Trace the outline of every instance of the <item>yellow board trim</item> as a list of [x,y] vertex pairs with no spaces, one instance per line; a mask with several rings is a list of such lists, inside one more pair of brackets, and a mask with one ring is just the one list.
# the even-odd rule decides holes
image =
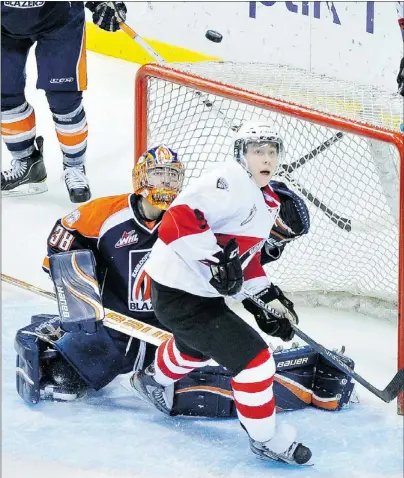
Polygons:
[[[99,53],[139,64],[144,64],[156,61],[124,32],[120,31],[112,33],[104,31],[92,23],[87,22],[86,26],[87,32],[86,40],[87,49]],[[195,62],[211,60],[220,60],[220,58],[207,55],[158,41],[144,38],[147,43],[168,62]]]

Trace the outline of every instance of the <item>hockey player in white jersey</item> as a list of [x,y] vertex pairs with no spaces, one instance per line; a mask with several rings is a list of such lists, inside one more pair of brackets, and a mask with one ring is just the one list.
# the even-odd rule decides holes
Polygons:
[[[137,395],[155,405],[161,412],[170,413],[173,396],[173,384],[193,370],[203,367],[212,359],[232,372],[232,388],[239,421],[249,436],[251,450],[260,457],[292,464],[305,464],[311,457],[311,450],[297,441],[294,428],[284,424],[276,426],[275,413],[275,401],[272,388],[275,370],[274,360],[268,346],[258,333],[227,306],[223,297],[230,296],[240,301],[245,299],[242,287],[268,303],[284,295],[279,288],[270,283],[260,263],[260,251],[278,214],[280,200],[269,184],[284,150],[283,140],[267,123],[247,123],[242,125],[234,140],[234,154],[236,161],[231,158],[184,189],[166,212],[159,230],[159,235],[145,268],[152,280],[152,300],[157,319],[173,332],[173,337],[157,349],[154,362],[144,370],[134,374],[129,381]],[[267,333],[287,341],[292,339],[294,334],[286,311],[281,319],[258,310],[253,314],[260,317],[259,326]]]

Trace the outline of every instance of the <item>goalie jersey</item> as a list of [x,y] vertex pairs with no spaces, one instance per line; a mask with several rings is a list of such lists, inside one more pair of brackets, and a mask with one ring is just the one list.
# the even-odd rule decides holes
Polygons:
[[102,296],[103,305],[113,310],[152,324],[159,325],[152,309],[150,293],[150,279],[146,274],[144,266],[150,254],[151,249],[157,238],[157,230],[161,221],[146,221],[141,218],[136,204],[141,198],[132,193],[122,195],[99,198],[79,207],[66,216],[56,222],[48,238],[48,255],[44,258],[43,266],[44,270],[49,273],[49,257],[55,253],[81,249],[91,249],[96,261],[97,276]]
[[269,185],[261,190],[246,170],[233,159],[229,160],[197,179],[183,190],[174,201],[165,214],[159,229],[158,238],[146,266],[146,270],[155,281],[168,287],[179,289],[198,296],[209,297],[221,296],[209,282],[212,276],[209,261],[230,239],[235,238],[239,247],[239,252],[244,272],[244,287],[253,293],[260,291],[269,285],[267,277],[260,263],[260,251],[274,223],[279,211],[280,199]]

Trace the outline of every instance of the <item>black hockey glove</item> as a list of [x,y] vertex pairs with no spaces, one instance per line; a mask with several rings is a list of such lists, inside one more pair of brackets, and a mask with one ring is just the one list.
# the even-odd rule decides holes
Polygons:
[[310,218],[308,209],[303,199],[288,188],[284,183],[277,181],[271,181],[270,185],[280,198],[281,202],[279,215],[272,228],[268,239],[261,252],[261,264],[265,264],[279,259],[287,243],[288,243],[303,235],[308,233],[310,228]]
[[298,317],[294,309],[293,303],[284,295],[281,289],[273,284],[269,288],[265,289],[260,293],[255,296],[271,307],[271,302],[277,300],[287,309],[288,313],[284,313],[276,309],[276,313],[272,314],[268,311],[262,309],[249,299],[245,299],[242,303],[246,310],[252,314],[253,314],[260,329],[267,334],[272,336],[281,338],[284,341],[289,341],[293,338],[295,333],[291,325],[291,320],[296,324],[298,324]]
[[219,263],[210,263],[210,267],[212,276],[210,283],[219,293],[225,296],[231,296],[237,294],[241,290],[243,282],[243,273],[240,260],[238,244],[235,239],[231,239],[225,246],[222,251],[220,251],[213,256],[219,259]]
[[401,60],[400,64],[399,71],[397,78],[398,88],[398,93],[402,96],[404,97],[404,56]]
[[127,8],[124,2],[86,2],[86,7],[93,13],[92,17],[93,23],[102,29],[110,32],[114,32],[120,29],[119,24],[120,21],[125,21],[126,19]]

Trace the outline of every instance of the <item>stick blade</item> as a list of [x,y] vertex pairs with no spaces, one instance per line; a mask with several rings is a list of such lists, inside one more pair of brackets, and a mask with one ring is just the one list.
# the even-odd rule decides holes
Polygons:
[[398,395],[404,388],[404,369],[400,369],[396,374],[391,381],[383,391],[383,401],[389,402],[395,399]]

